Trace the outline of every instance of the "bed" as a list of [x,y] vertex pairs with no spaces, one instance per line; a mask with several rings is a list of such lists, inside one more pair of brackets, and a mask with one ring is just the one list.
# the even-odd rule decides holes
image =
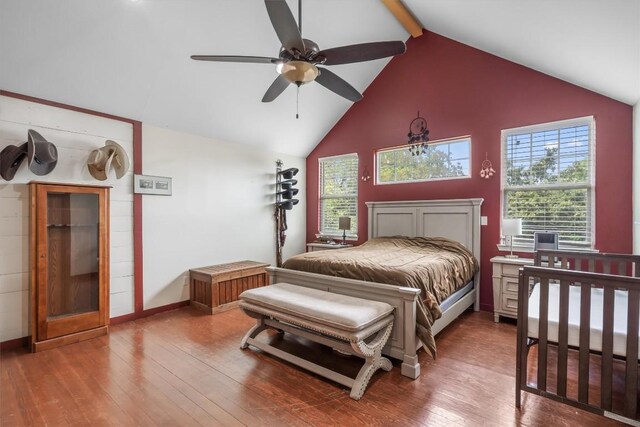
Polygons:
[[[394,202],[367,202],[368,212],[368,236],[369,240],[381,237],[404,236],[415,238],[426,237],[441,237],[452,240],[467,248],[477,260],[480,260],[480,209],[483,199],[443,200]],[[401,374],[416,379],[420,373],[417,352],[422,343],[415,333],[421,316],[420,301],[421,290],[413,287],[342,277],[311,272],[272,267],[267,269],[271,277],[271,283],[284,282],[372,300],[386,302],[394,307],[395,320],[390,340],[382,353],[402,361]],[[435,335],[469,307],[479,308],[480,272],[476,270],[470,283],[455,292],[447,299],[441,301],[440,308],[442,315],[430,326],[430,334]],[[347,252],[351,249],[340,249],[327,252]]]
[[[640,314],[640,256],[613,254],[590,254],[552,250],[537,252],[534,265],[521,269],[519,284],[517,355],[516,370],[516,406],[521,407],[521,391],[530,392],[629,423],[638,424],[638,377]],[[529,363],[529,350],[533,344],[538,346],[537,363]],[[577,385],[577,393],[568,393],[568,383]],[[534,383],[527,380],[530,372],[536,379]],[[572,368],[573,358],[577,358],[577,370]],[[594,385],[594,376],[600,380]],[[549,352],[551,346],[558,351]]]

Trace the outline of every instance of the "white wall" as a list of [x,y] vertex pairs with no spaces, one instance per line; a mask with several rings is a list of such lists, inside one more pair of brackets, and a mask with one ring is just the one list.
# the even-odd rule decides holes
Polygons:
[[640,254],[640,100],[634,105],[633,122],[633,189],[633,250],[635,254]]
[[[188,272],[190,268],[248,259],[275,264],[275,223],[273,217],[274,187],[276,159],[283,160],[285,168],[296,167],[301,169],[297,176],[300,203],[287,213],[288,229],[283,258],[305,251],[305,159],[286,156],[238,144],[233,144],[150,126],[143,125],[143,174],[173,177],[173,196],[143,195],[144,302],[144,308],[148,309],[189,299]],[[260,138],[250,128],[246,137]]]
[[59,161],[54,171],[48,175],[40,177],[30,173],[26,159],[11,182],[0,179],[0,342],[28,335],[29,289],[28,273],[29,265],[28,239],[29,199],[28,182],[35,180],[41,181],[112,186],[111,195],[111,317],[133,312],[133,219],[132,172],[117,181],[114,174],[108,181],[97,181],[89,174],[86,163],[90,150],[103,146],[107,139],[116,140],[132,156],[132,125],[127,123],[8,97],[0,96],[0,150],[10,144],[18,145],[26,142],[28,129],[34,129],[49,141],[54,143],[58,149]]

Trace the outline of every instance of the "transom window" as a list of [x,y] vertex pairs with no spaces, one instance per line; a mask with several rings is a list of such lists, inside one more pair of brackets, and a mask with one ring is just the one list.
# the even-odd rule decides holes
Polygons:
[[408,146],[396,147],[376,151],[376,184],[383,184],[415,182],[470,177],[470,163],[471,141],[469,137],[449,140],[429,142],[423,153],[419,155],[411,155]]
[[533,246],[533,232],[538,231],[552,231],[559,232],[559,244],[564,247],[583,248],[592,248],[594,243],[594,181],[593,162],[595,142],[595,124],[592,117],[557,122],[502,131],[503,172],[502,176],[503,196],[503,218],[523,218],[523,234],[514,240],[515,246]]
[[319,159],[320,203],[320,233],[331,235],[342,235],[342,230],[339,230],[339,218],[345,216],[351,217],[351,230],[347,230],[347,235],[356,237],[357,233],[357,197],[358,175],[358,157],[356,153]]

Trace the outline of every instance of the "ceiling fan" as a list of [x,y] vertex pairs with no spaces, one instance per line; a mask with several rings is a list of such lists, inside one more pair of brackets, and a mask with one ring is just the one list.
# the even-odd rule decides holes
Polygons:
[[361,100],[363,96],[347,82],[329,70],[318,66],[323,65],[327,66],[360,62],[384,58],[404,53],[407,49],[403,41],[392,41],[365,43],[320,50],[317,44],[311,40],[302,38],[301,0],[298,3],[298,22],[297,26],[292,13],[285,0],[265,0],[266,9],[275,31],[282,45],[278,57],[244,56],[210,55],[191,55],[194,60],[221,62],[258,63],[274,64],[279,75],[268,89],[263,97],[261,102],[272,102],[291,84],[299,86],[315,80],[323,86],[341,96],[354,102]]

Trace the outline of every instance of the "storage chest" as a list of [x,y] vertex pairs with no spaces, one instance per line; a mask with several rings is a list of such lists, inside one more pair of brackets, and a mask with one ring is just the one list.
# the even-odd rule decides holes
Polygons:
[[237,301],[239,295],[245,290],[268,285],[268,278],[265,268],[270,264],[246,260],[242,261],[190,269],[190,304],[210,314],[219,306]]

